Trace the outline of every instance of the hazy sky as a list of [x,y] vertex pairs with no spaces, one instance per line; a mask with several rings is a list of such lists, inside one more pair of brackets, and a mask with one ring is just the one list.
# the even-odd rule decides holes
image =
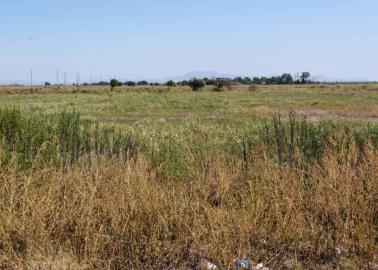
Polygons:
[[378,0],[133,0],[0,0],[0,83],[28,79],[29,69],[33,66],[35,81],[54,81],[57,68],[61,73],[66,72],[69,79],[73,81],[75,72],[80,72],[82,81],[89,80],[91,72],[94,79],[108,79],[110,75],[122,79],[150,79],[181,75],[189,71],[200,71],[207,70],[251,76],[260,75],[270,75],[285,72],[309,71],[313,74],[345,79],[363,79],[378,80]]

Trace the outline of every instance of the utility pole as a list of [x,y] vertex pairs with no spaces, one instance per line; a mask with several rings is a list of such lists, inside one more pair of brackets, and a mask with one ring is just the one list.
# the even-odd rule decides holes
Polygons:
[[79,79],[80,81],[79,76],[80,76],[78,72],[76,75],[76,86],[79,87]]
[[65,72],[64,74],[64,85],[66,86],[67,85],[66,74]]
[[59,70],[56,70],[56,78],[57,82],[56,83],[57,87],[59,87]]
[[33,87],[33,70],[34,69],[30,68],[30,86]]

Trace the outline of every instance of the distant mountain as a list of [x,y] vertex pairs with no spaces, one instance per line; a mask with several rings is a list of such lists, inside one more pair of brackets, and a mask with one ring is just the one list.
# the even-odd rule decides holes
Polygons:
[[3,80],[4,81],[0,81],[0,85],[30,85],[30,81],[22,80],[11,80],[7,81]]
[[221,72],[211,71],[192,71],[180,76],[174,76],[166,77],[161,79],[155,80],[161,82],[165,82],[169,80],[178,81],[189,80],[195,78],[206,78],[204,77],[211,78],[233,78],[237,76],[233,74],[219,73]]

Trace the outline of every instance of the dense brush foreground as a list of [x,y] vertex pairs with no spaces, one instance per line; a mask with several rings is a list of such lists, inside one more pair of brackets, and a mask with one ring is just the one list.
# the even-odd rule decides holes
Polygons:
[[293,260],[295,269],[351,267],[350,269],[367,269],[374,260],[378,245],[378,128],[375,124],[322,122],[314,123],[296,119],[292,113],[284,122],[278,115],[272,119],[252,123],[218,126],[196,121],[180,125],[144,123],[127,128],[106,127],[81,119],[78,114],[65,112],[58,115],[23,114],[17,109],[0,110],[0,269],[194,269],[200,259],[207,259],[217,264],[221,269],[232,269],[232,259],[246,257],[256,262],[263,262],[272,269],[288,268],[287,260]]

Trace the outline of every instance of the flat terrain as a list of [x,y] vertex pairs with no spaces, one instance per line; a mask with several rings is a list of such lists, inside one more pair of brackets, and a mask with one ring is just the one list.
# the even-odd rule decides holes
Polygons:
[[0,269],[150,269],[191,270],[206,269],[209,262],[217,265],[219,270],[235,268],[234,259],[248,258],[254,267],[260,262],[270,269],[376,269],[378,242],[378,85],[297,85],[293,86],[243,86],[222,92],[215,92],[208,88],[195,93],[186,87],[120,87],[111,92],[107,87],[34,87],[0,87]]
[[17,106],[26,111],[40,110],[47,113],[56,113],[63,109],[79,111],[84,116],[104,122],[127,124],[146,120],[176,122],[199,118],[205,120],[220,122],[231,122],[270,116],[276,112],[288,113],[291,109],[301,115],[307,115],[309,120],[317,120],[323,118],[329,118],[343,120],[378,120],[378,85],[308,85],[304,86],[277,86],[235,87],[232,91],[218,92],[212,92],[210,88],[195,93],[186,87],[169,88],[165,87],[120,87],[111,93],[108,87],[85,87],[75,88],[69,87],[57,89],[53,87],[49,88],[39,87],[0,87],[0,107],[11,106]]

